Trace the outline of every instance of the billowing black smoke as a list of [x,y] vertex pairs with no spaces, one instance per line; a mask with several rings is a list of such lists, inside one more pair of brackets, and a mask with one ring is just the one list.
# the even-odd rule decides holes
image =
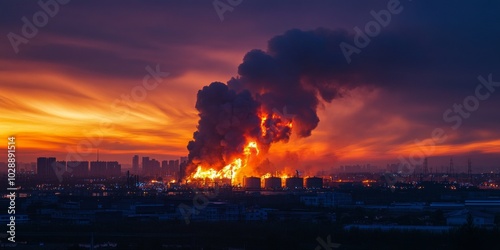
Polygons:
[[226,84],[218,82],[213,82],[198,92],[197,99],[196,108],[199,112],[200,119],[198,125],[198,130],[194,134],[194,140],[189,142],[188,146],[190,162],[197,164],[201,163],[216,168],[225,165],[225,162],[231,160],[227,157],[241,153],[244,147],[246,137],[258,137],[260,133],[260,119],[258,115],[259,104],[251,95],[249,91],[242,91],[238,93],[230,89]]
[[[230,80],[227,85],[216,81],[198,92],[196,107],[200,117],[198,129],[194,134],[194,139],[188,146],[190,163],[211,166],[225,165],[231,156],[241,153],[248,137],[255,138],[261,146],[265,147],[276,141],[287,141],[291,134],[290,127],[282,125],[287,122],[283,115],[293,115],[293,132],[300,137],[311,136],[311,131],[317,127],[319,120],[316,110],[322,101],[330,102],[335,98],[342,95],[343,91],[355,87],[356,80],[348,69],[346,60],[339,47],[340,42],[352,41],[352,37],[346,31],[331,31],[323,29],[310,31],[291,30],[282,35],[272,38],[269,42],[267,51],[253,50],[247,53],[238,69],[239,76]],[[264,113],[268,115],[265,123],[261,124],[259,116]],[[285,108],[288,114],[282,114]],[[280,112],[279,116],[273,115]]]
[[238,69],[239,77],[232,79],[228,82],[229,86],[237,91],[250,90],[256,99],[260,102],[267,111],[276,110],[282,111],[285,107],[287,112],[294,115],[293,124],[294,133],[300,137],[306,137],[311,135],[311,131],[317,127],[319,120],[316,111],[321,99],[328,102],[341,95],[344,91],[353,87],[355,83],[345,58],[339,47],[340,42],[353,41],[346,31],[332,31],[324,29],[318,29],[313,31],[291,30],[282,35],[274,37],[269,41],[267,51],[253,50],[247,53]]

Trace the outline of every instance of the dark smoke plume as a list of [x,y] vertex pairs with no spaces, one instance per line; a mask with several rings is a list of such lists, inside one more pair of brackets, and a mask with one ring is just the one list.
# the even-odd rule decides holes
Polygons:
[[282,35],[272,38],[268,43],[268,48],[266,52],[261,50],[252,50],[245,55],[243,62],[238,68],[239,77],[230,80],[228,84],[232,88],[238,90],[250,90],[255,97],[264,107],[268,111],[275,109],[281,111],[284,106],[290,114],[294,114],[293,129],[295,134],[300,137],[306,137],[311,135],[311,131],[317,127],[319,120],[316,111],[321,100],[330,102],[335,98],[341,96],[342,92],[355,86],[344,56],[339,47],[340,42],[353,41],[346,31],[332,31],[324,29],[318,29],[313,31],[291,30]]
[[[293,132],[299,137],[308,137],[320,122],[316,111],[321,102],[330,102],[344,92],[357,86],[357,79],[352,68],[353,64],[349,67],[339,46],[341,42],[352,42],[353,36],[344,31],[334,31],[323,29],[311,31],[291,30],[282,35],[274,37],[269,41],[267,51],[253,50],[247,53],[238,69],[239,76],[233,78],[226,84],[215,82],[199,91],[196,105],[200,118],[197,130],[194,134],[194,139],[188,146],[191,165],[201,164],[215,167],[225,165],[231,156],[241,155],[246,137],[255,138],[261,147],[268,147],[272,143],[278,141],[287,141],[291,133],[290,128],[282,125],[287,122],[285,118],[273,114],[286,108],[289,114],[293,114]],[[264,125],[265,129],[263,137],[259,115],[263,113],[268,115]]]
[[242,152],[245,142],[245,137],[258,137],[260,132],[260,120],[258,113],[259,104],[251,95],[249,91],[242,91],[238,93],[230,89],[226,84],[218,82],[214,82],[199,91],[197,97],[196,108],[199,112],[200,119],[198,125],[198,129],[193,136],[194,140],[189,142],[188,146],[189,154],[189,159],[192,163],[197,164],[202,163],[216,168],[225,165],[225,162],[229,161],[228,157]]

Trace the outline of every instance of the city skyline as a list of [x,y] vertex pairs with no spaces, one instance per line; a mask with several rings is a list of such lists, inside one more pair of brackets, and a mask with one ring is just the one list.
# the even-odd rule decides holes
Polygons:
[[[463,162],[459,161],[455,158],[448,158],[448,165],[438,163],[431,158],[426,158],[423,165],[415,165],[411,170],[403,170],[409,166],[405,166],[400,162],[394,162],[385,164],[361,163],[347,164],[335,166],[330,168],[313,172],[302,171],[307,170],[307,164],[297,169],[308,176],[326,176],[334,174],[343,173],[399,173],[405,175],[419,174],[426,173],[430,174],[435,173],[453,173],[457,174],[462,173],[486,173],[493,172],[497,173],[500,169],[492,169],[486,166],[477,165],[473,164],[472,158],[468,158]],[[145,156],[134,155],[130,161],[121,162],[113,159],[108,160],[96,159],[92,160],[72,161],[75,162],[84,162],[88,163],[87,170],[90,173],[92,169],[91,163],[99,162],[102,163],[110,162],[120,164],[121,173],[116,172],[115,176],[121,176],[128,172],[135,174],[144,175],[148,176],[148,170],[144,170],[144,164],[148,167],[150,162],[157,162],[159,168],[163,170],[167,168],[171,169],[174,168],[178,171],[181,163],[187,161],[187,157],[180,156],[176,158],[164,159]],[[35,162],[16,162],[21,172],[28,171],[34,171],[37,175],[40,171],[38,165],[40,158],[49,159],[54,159],[54,163],[67,165],[67,161],[51,156],[38,156]],[[165,177],[164,176],[173,174],[170,172],[159,172],[151,176]],[[7,162],[0,162],[6,166]],[[282,165],[277,168],[283,170]],[[134,161],[137,157],[137,162]],[[51,165],[51,171],[53,170]]]
[[500,225],[500,1],[328,0],[125,0],[20,0],[0,2],[0,137],[6,147],[0,155],[1,220],[0,249],[220,249],[257,250],[274,249],[497,249]]
[[[401,161],[422,152],[444,166],[451,156],[463,162],[472,157],[476,164],[494,169],[499,166],[500,134],[497,108],[500,103],[497,89],[499,73],[494,32],[498,27],[483,23],[486,18],[496,19],[492,9],[460,3],[454,6],[457,12],[447,11],[446,5],[415,2],[398,2],[388,12],[388,3],[343,4],[318,2],[307,4],[295,0],[283,5],[276,2],[269,5],[285,9],[280,22],[272,22],[274,10],[260,8],[258,2],[244,2],[223,14],[223,22],[213,5],[165,2],[157,5],[146,5],[130,20],[108,16],[114,4],[103,3],[89,23],[81,23],[78,18],[80,11],[93,9],[90,4],[78,3],[61,4],[56,14],[26,43],[13,44],[8,34],[23,34],[23,15],[34,26],[32,14],[45,9],[36,4],[21,4],[23,8],[14,8],[15,3],[4,3],[13,10],[2,17],[1,66],[7,70],[0,76],[2,137],[15,135],[18,141],[18,156],[23,162],[35,161],[37,155],[53,155],[59,159],[92,160],[97,149],[106,160],[129,161],[131,155],[138,154],[167,159],[188,154],[186,147],[196,129],[198,118],[195,107],[197,91],[215,81],[226,83],[233,77],[242,77],[238,69],[248,51],[255,49],[269,51],[270,40],[291,35],[290,30],[299,29],[303,36],[341,31],[363,44],[359,31],[369,38],[362,47],[353,40],[348,43],[351,47],[334,46],[337,54],[344,56],[342,47],[357,50],[332,66],[343,73],[338,78],[347,83],[334,98],[319,99],[317,113],[320,121],[309,136],[301,138],[293,131],[288,143],[279,142],[272,145],[267,155],[272,163],[284,165],[295,162],[300,166],[312,165],[327,168],[340,165],[373,163],[383,165]],[[365,28],[377,21],[380,32],[369,37]],[[125,15],[125,9],[134,7],[133,3],[122,3],[119,15]],[[274,109],[284,114],[287,107],[278,104]],[[291,14],[307,8],[300,19]],[[257,31],[248,23],[249,19],[262,29]],[[441,15],[458,21],[452,24],[444,20]],[[248,33],[244,36],[235,36],[243,30]],[[440,140],[432,140],[436,132]],[[392,14],[388,20],[384,13]],[[429,13],[424,19],[421,13]]]

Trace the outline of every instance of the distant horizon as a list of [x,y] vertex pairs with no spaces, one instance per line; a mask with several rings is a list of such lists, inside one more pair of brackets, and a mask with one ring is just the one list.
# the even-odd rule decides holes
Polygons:
[[362,249],[492,249],[499,246],[500,216],[500,1],[336,0],[291,0],[129,1],[117,0],[99,1],[42,0],[36,1],[0,1],[0,109],[0,173],[3,192],[1,219],[4,225],[0,247],[31,249],[109,249]]
[[[354,166],[365,166],[369,165],[376,168],[379,171],[385,171],[390,164],[400,164],[397,159],[391,162],[379,161],[363,161],[363,160],[348,162],[342,162],[336,163],[332,166],[324,166],[324,169],[318,168],[316,172],[323,171],[332,171],[332,173],[341,173],[340,167],[345,166],[351,167]],[[455,170],[458,173],[467,173],[467,164],[468,159],[471,159],[473,165],[472,169],[474,173],[480,173],[494,171],[500,174],[500,165],[482,165],[476,163],[476,159],[463,156],[459,157],[452,157],[454,162]],[[443,166],[445,168],[449,167],[449,163],[450,157],[444,156],[440,156],[438,157],[428,157],[429,162],[428,167],[432,168],[432,172],[438,171],[438,173],[445,173],[446,171],[442,171]],[[110,156],[99,155],[99,161],[117,161],[122,166],[122,170],[127,169],[127,170],[132,169],[132,157],[136,154],[130,155],[130,159],[123,159],[119,160]],[[159,161],[160,163],[165,160],[180,160],[181,156],[174,158],[171,157],[167,158],[162,158],[146,154],[142,155],[138,154],[139,158],[139,166],[142,166],[142,157],[148,157]],[[20,161],[16,164],[36,164],[38,157],[55,157],[57,161],[63,161],[66,159],[51,155],[40,155],[32,161]],[[312,164],[305,162],[295,167],[302,170],[307,170],[307,166]],[[82,159],[87,162],[97,161],[97,157],[93,159]],[[422,167],[422,165],[418,165],[417,167]],[[1,161],[0,163],[7,163]]]
[[[245,158],[244,147],[254,141],[260,153],[258,161],[250,164],[255,167],[268,159],[275,167],[300,168],[313,172],[349,164],[401,164],[421,165],[424,158],[432,159],[430,165],[447,166],[450,157],[456,159],[457,166],[464,165],[469,157],[474,165],[494,170],[500,165],[500,64],[498,40],[500,33],[498,3],[431,3],[419,1],[308,1],[245,1],[222,10],[211,2],[195,4],[183,1],[156,1],[139,5],[134,2],[56,2],[57,8],[34,2],[5,1],[0,4],[9,12],[1,16],[0,65],[4,70],[0,76],[0,138],[16,137],[16,156],[19,161],[34,161],[40,154],[60,158],[93,160],[98,149],[102,159],[114,159],[120,162],[131,162],[131,155],[145,155],[159,159],[169,159],[188,155],[195,165],[222,167],[232,161]],[[6,161],[7,156],[0,153],[0,161]],[[93,13],[90,20],[82,13]]]

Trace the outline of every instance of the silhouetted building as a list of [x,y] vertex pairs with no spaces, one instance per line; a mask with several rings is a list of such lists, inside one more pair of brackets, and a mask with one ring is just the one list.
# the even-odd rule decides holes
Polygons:
[[168,160],[163,160],[161,163],[161,175],[163,176],[168,174],[169,162]]
[[161,174],[161,170],[160,163],[159,161],[155,159],[151,159],[149,162],[150,171],[149,175],[154,176],[160,176]]
[[66,161],[56,161],[55,165],[55,169],[54,169],[55,171],[57,176],[63,176],[61,175],[67,171]]
[[170,160],[168,164],[168,174],[173,175],[179,171],[179,160]]
[[132,161],[132,173],[134,174],[138,174],[139,172],[139,157],[138,155],[134,155]]
[[150,170],[149,165],[149,157],[142,157],[142,171],[143,175],[147,175],[147,174],[149,171]]
[[89,173],[89,162],[87,161],[68,161],[67,164],[67,172],[71,175],[75,177],[88,177]]
[[94,161],[90,162],[90,176],[95,177],[119,177],[121,174],[121,165],[116,161]]
[[161,171],[160,162],[157,160],[153,159],[149,159],[149,157],[143,157],[142,160],[142,171],[143,175],[150,176],[161,176]]
[[188,157],[180,157],[180,163],[187,163],[188,161]]
[[121,164],[120,164],[116,161],[109,161],[107,162],[106,163],[106,176],[109,177],[117,177],[121,176]]
[[[168,164],[169,171],[173,171],[174,170],[175,162],[174,160],[170,160],[169,159]],[[177,161],[178,163],[178,160]]]
[[90,162],[90,176],[95,177],[104,177],[106,174],[106,162],[102,161],[94,161]]
[[187,157],[180,157],[179,172],[179,179],[183,179],[188,173],[186,173],[187,169],[188,162],[189,158]]
[[48,180],[52,180],[57,178],[55,171],[56,163],[56,158],[54,157],[41,157],[37,158],[37,175]]
[[186,172],[187,170],[187,162],[181,162],[179,168],[179,178],[180,180],[184,179],[187,174]]

